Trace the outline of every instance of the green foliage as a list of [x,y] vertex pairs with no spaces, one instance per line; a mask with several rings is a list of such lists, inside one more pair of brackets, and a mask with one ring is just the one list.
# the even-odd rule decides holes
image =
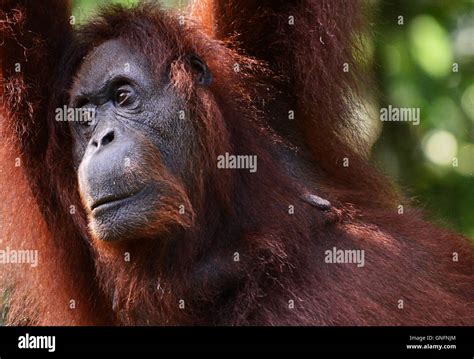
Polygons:
[[0,326],[6,325],[5,324],[9,309],[9,304],[8,306],[9,300],[9,295],[10,289],[1,289],[0,292]]
[[[384,123],[384,130],[373,151],[374,160],[411,195],[433,220],[474,238],[474,50],[473,39],[474,25],[474,7],[472,2],[460,0],[442,1],[418,1],[400,0],[396,2],[379,1],[374,21],[375,62],[381,95],[379,101],[381,107],[391,106],[420,108],[421,116],[420,126],[414,126],[410,123]],[[398,16],[403,16],[402,22]]]
[[[73,3],[73,14],[76,18],[76,24],[81,24],[94,14],[97,9],[101,6],[112,4],[120,4],[126,6],[132,6],[140,1],[138,0],[74,0]],[[185,6],[188,0],[160,0],[159,3],[165,8],[175,8]]]

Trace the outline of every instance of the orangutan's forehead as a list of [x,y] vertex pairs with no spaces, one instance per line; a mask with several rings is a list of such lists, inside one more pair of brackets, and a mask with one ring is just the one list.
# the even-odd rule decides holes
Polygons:
[[115,77],[121,76],[135,79],[140,82],[145,83],[150,81],[148,62],[123,41],[119,39],[113,39],[105,42],[92,50],[85,58],[77,74],[78,84],[87,92],[99,87]]
[[138,54],[134,53],[132,49],[123,41],[119,39],[113,39],[107,41],[96,47],[85,57],[80,69],[79,72],[84,72],[89,74],[89,75],[99,71],[105,71],[113,69],[115,67],[122,65],[126,69],[133,65],[145,66],[145,62]]

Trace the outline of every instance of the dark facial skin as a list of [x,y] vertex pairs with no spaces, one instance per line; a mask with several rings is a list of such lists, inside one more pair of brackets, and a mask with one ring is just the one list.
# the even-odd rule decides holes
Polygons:
[[[97,239],[107,241],[130,239],[155,235],[152,222],[159,219],[160,198],[172,190],[156,179],[167,172],[177,181],[186,182],[189,171],[189,153],[194,150],[196,134],[189,117],[180,118],[180,111],[187,113],[185,105],[170,85],[167,74],[158,79],[153,74],[148,63],[119,40],[111,40],[102,44],[86,57],[78,72],[71,91],[70,102],[71,107],[95,110],[95,116],[88,122],[71,121],[71,130],[74,140],[74,159],[77,170],[80,195],[87,213],[92,234]],[[197,58],[197,71],[202,64],[203,77],[207,77],[205,66]]]

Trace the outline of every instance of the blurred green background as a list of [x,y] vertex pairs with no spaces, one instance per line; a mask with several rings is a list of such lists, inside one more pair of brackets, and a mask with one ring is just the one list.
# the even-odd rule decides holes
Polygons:
[[[378,107],[396,106],[420,108],[420,126],[408,123],[384,122],[382,133],[373,149],[373,160],[392,178],[398,182],[419,207],[425,208],[431,219],[442,225],[452,228],[474,239],[474,3],[469,0],[399,0],[395,1],[377,1],[373,18],[373,67],[379,90]],[[403,16],[403,25],[399,24],[399,16]]]
[[[371,120],[377,130],[373,136],[379,135],[372,152],[372,159],[379,168],[398,183],[417,206],[425,209],[431,220],[474,238],[474,8],[472,0],[399,0],[393,1],[367,0],[372,16],[369,36],[364,37],[367,60],[374,73],[377,86],[375,93],[375,102],[371,104],[373,112],[378,116],[380,108],[389,106],[420,109],[420,124],[416,126],[408,122],[384,122],[382,129],[378,117]],[[132,5],[137,0],[74,0],[74,13],[78,24],[91,16],[98,5],[113,2]],[[186,7],[187,0],[160,1],[166,7]]]

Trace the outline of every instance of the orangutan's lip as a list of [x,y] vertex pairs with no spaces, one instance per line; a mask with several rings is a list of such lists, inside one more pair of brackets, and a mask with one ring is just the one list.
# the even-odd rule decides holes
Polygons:
[[145,189],[143,187],[142,189],[135,191],[131,193],[118,195],[109,195],[101,198],[93,203],[90,207],[91,212],[103,207],[103,206],[115,204],[122,201],[129,199],[137,195]]

